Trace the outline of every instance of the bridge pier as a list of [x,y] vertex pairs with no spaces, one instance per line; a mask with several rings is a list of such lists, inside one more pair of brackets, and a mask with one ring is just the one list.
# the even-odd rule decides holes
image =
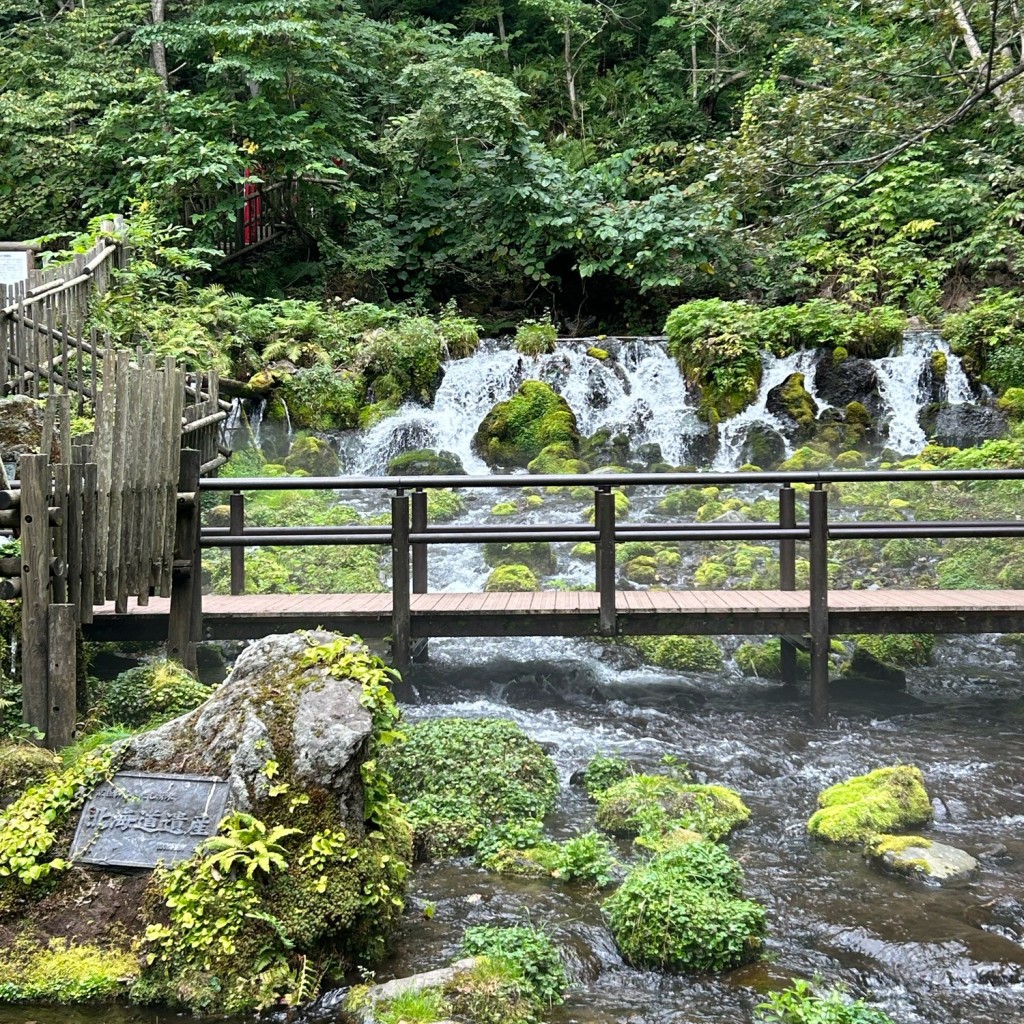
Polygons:
[[400,487],[391,501],[392,553],[392,665],[404,679],[408,675],[412,660],[410,574],[410,500]]
[[830,644],[828,602],[827,493],[819,482],[809,496],[810,564],[809,626],[811,642],[811,717],[815,724],[824,725],[828,718],[828,697]]
[[[780,590],[790,592],[796,590],[795,565],[795,539],[782,539],[779,543],[780,567]],[[780,666],[782,681],[788,685],[794,685],[797,681],[797,646],[786,637],[780,637]],[[796,529],[795,491],[787,482],[779,490],[779,523],[781,529]]]

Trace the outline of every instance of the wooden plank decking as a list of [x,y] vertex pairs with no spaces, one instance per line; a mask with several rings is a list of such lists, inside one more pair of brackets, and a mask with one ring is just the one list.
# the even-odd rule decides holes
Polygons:
[[[619,634],[688,634],[799,635],[808,631],[809,591],[749,591],[625,591],[616,593],[617,623]],[[915,632],[964,633],[1024,631],[1024,591],[880,590],[829,592],[829,634]],[[436,593],[411,595],[412,637],[471,636],[598,635],[598,594],[594,592],[538,592],[521,594],[495,593]],[[391,594],[362,594],[205,596],[202,602],[205,639],[245,639],[317,626],[377,639],[391,633]],[[118,616],[112,602],[95,609],[94,622],[83,627],[88,640],[166,639],[169,600],[153,597],[145,607],[131,601],[126,613]]]

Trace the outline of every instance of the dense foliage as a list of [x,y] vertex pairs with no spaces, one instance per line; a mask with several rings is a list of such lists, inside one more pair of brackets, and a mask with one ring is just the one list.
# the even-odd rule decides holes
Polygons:
[[666,309],[689,297],[742,296],[777,304],[832,294],[856,308],[888,301],[925,317],[987,285],[1015,285],[1021,262],[1021,38],[1018,7],[901,0],[870,4],[781,2],[509,0],[499,3],[325,0],[193,0],[187,2],[8,0],[0,5],[0,187],[7,233],[15,239],[78,231],[92,215],[142,206],[161,225],[189,225],[208,262],[225,235],[245,242],[242,209],[246,186],[272,186],[261,215],[290,229],[291,245],[228,275],[255,292],[441,300],[458,293],[485,307],[541,312],[553,300],[566,317],[588,303],[600,317],[658,327]]

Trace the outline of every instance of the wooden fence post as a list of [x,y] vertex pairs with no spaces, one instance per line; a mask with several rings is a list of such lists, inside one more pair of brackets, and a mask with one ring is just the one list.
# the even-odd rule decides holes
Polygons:
[[196,557],[199,541],[199,505],[200,451],[193,449],[182,449],[177,489],[182,496],[177,506],[177,514],[168,629],[167,656],[193,672],[197,669],[194,630],[196,611],[192,605],[201,599],[201,579],[197,579],[200,567]]
[[608,487],[598,489],[595,493],[595,520],[598,531],[598,539],[595,551],[596,559],[596,583],[599,596],[599,631],[602,636],[616,636],[616,608],[615,513],[614,495]]
[[819,483],[809,496],[810,554],[810,589],[809,624],[811,639],[811,715],[815,724],[821,725],[826,723],[828,716],[829,651],[830,646],[828,606],[827,494]]
[[52,541],[49,522],[48,499],[51,481],[48,455],[24,455],[20,462],[20,513],[22,624],[22,719],[48,738],[49,727],[48,704],[50,573],[52,553]]
[[48,726],[46,734],[46,745],[52,749],[58,749],[72,744],[76,725],[77,670],[76,664],[77,608],[73,603],[50,604],[48,611],[48,668],[47,701]]
[[[235,595],[242,595],[245,590],[245,552],[243,547],[239,545],[230,549],[230,594]],[[240,492],[233,492],[229,497],[229,532],[233,535],[240,535],[244,532],[245,520],[245,496]]]
[[[791,539],[782,539],[779,544],[780,568],[780,591],[792,591],[796,589],[795,565],[795,541]],[[780,637],[780,664],[782,681],[787,684],[795,684],[797,679],[797,647],[785,637]],[[795,491],[788,482],[779,489],[779,524],[782,529],[792,529],[796,527],[795,501]]]
[[[413,543],[412,548],[412,593],[425,595],[428,591],[428,546],[424,543]],[[420,488],[411,493],[411,528],[413,533],[420,533],[426,530],[428,525],[428,494]],[[419,639],[412,647],[412,659],[419,663],[426,662],[429,658],[429,639],[424,637]]]
[[392,564],[392,665],[402,676],[404,683],[411,664],[411,610],[410,587],[410,504],[409,499],[400,488],[398,492],[391,500]]

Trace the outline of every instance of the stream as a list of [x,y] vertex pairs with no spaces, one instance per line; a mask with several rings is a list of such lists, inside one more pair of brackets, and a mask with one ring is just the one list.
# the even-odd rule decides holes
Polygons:
[[[601,917],[600,896],[585,887],[493,875],[464,862],[418,866],[410,880],[408,909],[378,980],[431,969],[453,959],[465,926],[530,922],[549,930],[562,950],[573,985],[564,1004],[549,1013],[553,1024],[746,1024],[765,991],[818,975],[880,1005],[899,1024],[1017,1024],[1024,1021],[1024,662],[1018,646],[998,644],[993,636],[940,638],[931,666],[908,670],[905,692],[836,689],[830,728],[816,731],[808,725],[806,694],[741,674],[729,657],[720,673],[679,673],[643,666],[617,648],[569,638],[432,640],[429,663],[416,668],[417,703],[404,708],[409,719],[454,715],[510,717],[550,751],[563,786],[548,831],[558,839],[593,828],[594,807],[571,780],[595,752],[627,757],[637,770],[655,770],[666,753],[687,762],[700,779],[736,788],[753,813],[728,844],[746,872],[746,893],[768,907],[769,935],[765,962],[716,977],[671,976],[625,967]],[[555,354],[530,360],[492,341],[470,358],[449,364],[433,408],[408,407],[363,433],[335,436],[346,472],[378,475],[399,451],[425,447],[454,451],[471,474],[487,471],[470,446],[475,427],[494,403],[510,396],[524,379],[546,379],[570,401],[585,436],[601,429],[628,434],[630,448],[657,443],[666,462],[685,464],[699,448],[705,430],[676,367],[657,343],[620,342],[613,367],[586,356],[584,345],[562,344]],[[853,775],[900,761],[920,766],[933,799],[935,819],[925,834],[981,857],[982,868],[975,880],[941,887],[880,873],[858,851],[811,841],[804,828],[820,789]],[[916,336],[878,366],[885,443],[904,454],[925,443],[916,415],[928,400],[926,366],[940,339]],[[794,371],[810,373],[813,354],[802,353],[767,364],[761,392],[751,409],[720,425],[714,468],[733,468],[747,423],[771,421],[764,407],[768,390]],[[137,1009],[53,1010],[4,1008],[2,1021],[45,1024],[167,1024],[175,1015]],[[489,572],[477,547],[431,548],[430,589],[480,590]],[[516,521],[580,521],[582,503],[557,494]],[[571,558],[571,545],[557,545],[558,577],[574,584],[593,580],[593,565]],[[950,354],[946,385],[950,403],[972,400],[959,363]],[[495,494],[473,491],[462,521],[488,522]],[[307,1022],[336,1020],[338,996],[330,993],[296,1019]],[[658,491],[632,495],[630,521],[655,519]],[[381,494],[354,502],[364,514],[383,509]],[[728,656],[737,642],[722,638]]]

